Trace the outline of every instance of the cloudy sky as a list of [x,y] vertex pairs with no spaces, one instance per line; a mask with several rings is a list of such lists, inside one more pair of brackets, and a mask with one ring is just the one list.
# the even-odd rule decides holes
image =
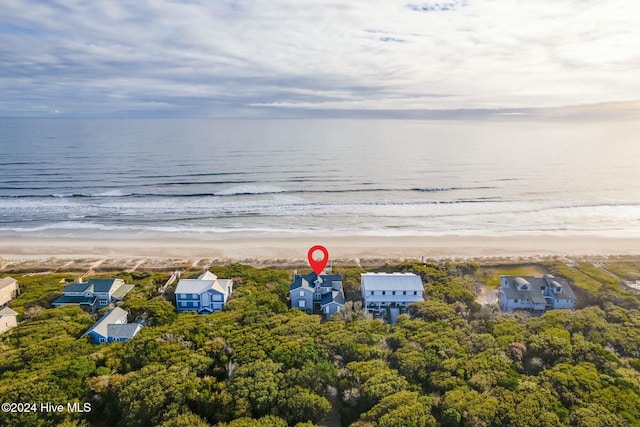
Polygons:
[[337,1],[333,0],[89,1],[60,1],[0,0],[0,116],[80,116],[311,117],[376,115],[394,117],[557,114],[622,114],[640,111],[640,1],[634,0],[397,0]]

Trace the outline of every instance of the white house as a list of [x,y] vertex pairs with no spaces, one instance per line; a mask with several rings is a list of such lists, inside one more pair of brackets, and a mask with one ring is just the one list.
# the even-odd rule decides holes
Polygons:
[[17,280],[11,277],[5,277],[0,280],[0,306],[4,305],[11,301],[12,299],[16,298],[19,293],[19,286]]
[[503,311],[511,312],[517,309],[540,313],[552,309],[573,309],[575,301],[575,294],[565,279],[548,274],[541,278],[529,276],[500,276],[501,287],[499,292],[500,306]]
[[178,313],[193,311],[202,314],[209,314],[221,310],[228,300],[233,290],[233,281],[230,279],[219,279],[211,272],[207,271],[196,279],[181,279],[178,283],[175,290],[176,306]]
[[424,301],[423,295],[424,289],[420,276],[410,273],[365,273],[361,275],[361,291],[365,310],[368,314],[381,315],[388,309],[399,310],[399,312],[405,312],[408,305],[412,303]]
[[18,313],[8,307],[4,307],[3,309],[0,309],[0,334],[16,326],[17,326],[17,319]]

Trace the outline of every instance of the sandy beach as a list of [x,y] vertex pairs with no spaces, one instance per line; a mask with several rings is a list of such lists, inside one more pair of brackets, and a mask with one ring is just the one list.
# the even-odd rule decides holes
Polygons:
[[231,236],[227,234],[222,236],[177,237],[171,236],[135,238],[25,237],[0,237],[0,257],[7,259],[55,258],[74,259],[87,257],[110,258],[142,257],[149,258],[186,258],[201,257],[217,260],[241,261],[246,260],[274,260],[305,261],[308,249],[314,245],[321,244],[328,248],[332,260],[389,259],[405,260],[418,259],[450,259],[517,258],[577,256],[640,255],[640,237],[566,236],[517,236],[489,237],[485,236],[385,237],[259,236]]

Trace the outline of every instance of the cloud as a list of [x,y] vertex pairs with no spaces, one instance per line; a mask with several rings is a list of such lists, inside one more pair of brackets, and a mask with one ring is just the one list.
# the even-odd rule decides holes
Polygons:
[[280,114],[298,109],[313,117],[315,111],[431,111],[540,109],[639,100],[640,82],[636,76],[640,61],[636,48],[640,35],[636,20],[640,5],[626,0],[514,2],[510,0],[480,0],[407,3],[393,0],[342,2],[277,0],[229,1],[111,1],[107,2],[0,0],[0,94],[0,115],[38,115],[57,110],[66,115],[142,114],[220,116]]

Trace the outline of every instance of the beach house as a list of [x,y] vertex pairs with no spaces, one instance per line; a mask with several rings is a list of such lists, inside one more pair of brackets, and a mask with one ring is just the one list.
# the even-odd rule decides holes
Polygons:
[[510,312],[517,310],[523,310],[540,313],[554,309],[573,309],[575,301],[575,294],[565,279],[548,274],[543,277],[539,278],[531,276],[501,276],[500,279],[501,286],[499,292],[499,296],[500,306],[503,311]]
[[208,271],[201,275],[196,279],[181,279],[178,283],[175,290],[176,306],[178,313],[189,312],[196,312],[202,314],[209,314],[220,310],[224,307],[233,291],[233,281],[230,279],[218,279],[216,275]]
[[424,287],[420,276],[412,273],[365,273],[361,275],[361,292],[364,303],[363,305],[366,313],[381,317],[389,310],[390,314],[400,314],[405,313],[408,305],[412,303],[424,301],[423,293]]
[[294,274],[293,282],[290,286],[290,297],[291,307],[300,309],[310,314],[315,313],[323,313],[327,319],[331,317],[341,310],[344,305],[345,301],[342,283],[342,277],[339,275],[318,275],[313,272],[307,275],[302,275]]
[[142,327],[142,324],[137,322],[131,323],[127,322],[128,313],[120,307],[117,307],[107,313],[80,337],[89,336],[94,344],[100,344],[109,342],[124,341],[130,339],[138,333]]
[[8,307],[3,307],[5,308],[0,309],[0,334],[16,326],[17,326],[17,319],[18,313]]
[[13,299],[16,298],[19,293],[19,286],[17,280],[11,277],[6,277],[0,279],[0,307],[5,305]]
[[121,300],[135,286],[126,284],[122,279],[91,279],[86,282],[79,282],[68,285],[63,289],[63,295],[52,302],[53,307],[60,307],[66,305],[78,305],[82,308],[88,311],[93,311],[97,308],[102,308]]

